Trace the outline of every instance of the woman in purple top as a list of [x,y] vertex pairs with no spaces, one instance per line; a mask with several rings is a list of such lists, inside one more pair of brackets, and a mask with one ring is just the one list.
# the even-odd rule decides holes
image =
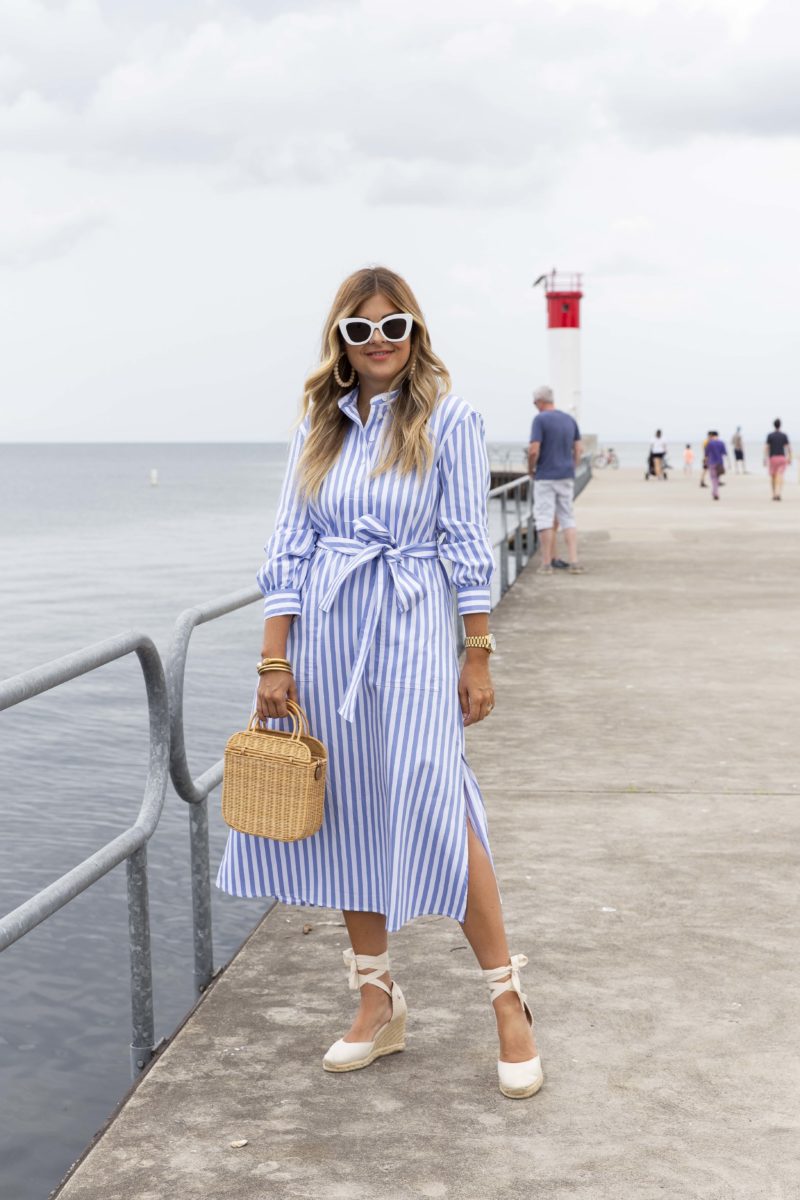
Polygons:
[[712,500],[719,500],[719,480],[725,469],[725,459],[727,455],[727,450],[724,442],[716,431],[712,431],[705,449],[705,457],[711,482]]

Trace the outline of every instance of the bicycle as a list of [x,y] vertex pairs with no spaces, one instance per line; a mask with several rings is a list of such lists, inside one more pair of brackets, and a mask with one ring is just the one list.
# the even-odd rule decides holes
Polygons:
[[604,469],[608,467],[615,469],[619,469],[620,463],[617,455],[613,448],[610,447],[606,450],[602,450],[595,455],[592,460],[592,466],[596,469]]

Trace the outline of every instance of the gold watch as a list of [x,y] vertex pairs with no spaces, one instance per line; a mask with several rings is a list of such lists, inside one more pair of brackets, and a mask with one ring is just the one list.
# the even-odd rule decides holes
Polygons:
[[480,647],[492,654],[496,649],[496,641],[494,635],[490,633],[489,635],[471,636],[465,637],[464,642],[465,648]]

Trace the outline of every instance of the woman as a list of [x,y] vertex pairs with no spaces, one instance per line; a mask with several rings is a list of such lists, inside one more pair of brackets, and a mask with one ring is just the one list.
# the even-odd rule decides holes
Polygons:
[[661,478],[666,476],[664,471],[667,448],[666,444],[662,436],[662,432],[659,428],[655,433],[655,436],[650,445],[650,464],[649,473],[654,474],[656,478]]
[[764,465],[768,467],[771,485],[772,501],[781,501],[784,476],[787,466],[791,464],[791,449],[789,437],[781,430],[782,423],[780,419],[775,419],[773,423],[774,429],[767,435],[764,450]]
[[[350,1071],[405,1047],[406,1004],[388,965],[387,935],[420,914],[445,914],[459,921],[479,961],[494,1005],[500,1043],[498,1070],[501,1092],[510,1097],[532,1096],[544,1081],[532,1031],[533,1019],[518,979],[525,955],[509,956],[480,789],[465,759],[463,727],[487,718],[493,707],[488,616],[493,559],[488,537],[486,500],[489,476],[482,417],[452,393],[446,367],[434,353],[419,305],[405,281],[385,268],[359,270],[342,283],[324,328],[321,365],[306,382],[303,420],[293,441],[274,533],[258,580],[265,597],[265,622],[256,707],[261,720],[285,718],[287,700],[298,700],[330,756],[323,828],[308,840],[284,843],[231,832],[216,883],[235,896],[275,896],[284,902],[342,909],[352,947],[343,956],[361,1003],[352,1027],[322,1059],[326,1071]],[[452,629],[451,584],[441,560],[448,560],[468,638],[460,679]]]
[[724,442],[720,438],[717,431],[710,431],[708,440],[705,446],[705,460],[711,482],[712,494],[712,500],[719,501],[720,497],[720,478],[725,472],[725,460],[727,456],[727,449]]

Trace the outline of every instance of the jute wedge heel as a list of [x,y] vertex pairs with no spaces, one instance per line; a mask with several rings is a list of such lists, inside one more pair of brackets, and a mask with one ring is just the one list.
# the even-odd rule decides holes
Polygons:
[[340,1039],[330,1047],[323,1059],[323,1069],[332,1072],[341,1072],[360,1069],[369,1065],[377,1058],[404,1050],[407,1007],[402,991],[394,979],[389,988],[379,976],[389,971],[389,959],[388,952],[378,956],[357,955],[349,948],[343,952],[344,963],[349,967],[349,985],[352,990],[358,990],[367,984],[378,987],[387,993],[392,1001],[392,1018],[379,1029],[374,1039],[369,1042],[350,1042]]
[[[527,1098],[538,1092],[544,1081],[540,1058],[537,1054],[534,1058],[521,1062],[510,1063],[499,1060],[497,1064],[500,1092],[508,1098]],[[505,966],[482,971],[490,991],[491,1002],[507,991],[514,991],[518,995],[529,1024],[533,1029],[534,1021],[532,1012],[527,1002],[527,996],[521,992],[519,970],[529,962],[524,954],[511,956],[511,962]]]

